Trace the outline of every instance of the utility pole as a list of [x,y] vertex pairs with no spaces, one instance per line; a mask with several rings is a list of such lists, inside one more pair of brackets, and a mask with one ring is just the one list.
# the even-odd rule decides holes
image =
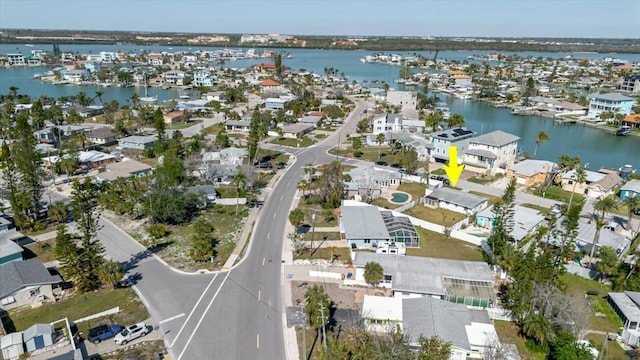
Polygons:
[[315,231],[316,214],[316,210],[315,209],[311,209],[314,211],[312,215],[312,231],[311,248],[312,252],[310,253],[313,254],[314,253],[314,249]]
[[324,305],[322,301],[320,302],[321,312],[322,326],[323,340],[323,344],[325,352],[325,355],[327,352],[326,333],[325,327],[324,310]]
[[302,349],[303,359],[301,360],[307,360],[308,356],[307,357],[306,340],[306,320],[307,322],[306,315],[305,306],[307,299],[306,299],[300,303],[303,318],[302,331]]

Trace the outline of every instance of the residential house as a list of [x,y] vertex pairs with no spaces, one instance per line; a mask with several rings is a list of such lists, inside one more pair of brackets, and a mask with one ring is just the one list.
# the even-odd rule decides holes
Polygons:
[[76,111],[79,116],[83,118],[93,117],[104,113],[104,107],[99,105],[93,105],[95,106],[81,107],[75,108]]
[[388,90],[386,96],[386,101],[390,104],[394,106],[401,106],[401,112],[409,111],[417,109],[417,93],[410,91],[406,91]]
[[[389,141],[390,140],[394,142],[399,143],[404,146],[409,146],[413,148],[416,152],[418,156],[418,161],[423,161],[427,160],[431,161],[433,152],[434,146],[430,141],[425,138],[425,136],[418,132],[417,133],[413,133],[405,131],[402,131],[398,133],[390,133],[386,134],[385,138],[390,137]],[[368,136],[367,145],[371,144]],[[370,139],[376,141],[377,145],[377,139]]]
[[469,216],[475,214],[484,209],[488,206],[488,199],[481,196],[453,189],[440,187],[431,190],[427,188],[424,205],[433,208],[442,208],[467,215]]
[[[10,237],[11,233],[16,233],[9,230],[0,232],[0,266],[2,266],[9,263],[23,260],[23,253],[24,249],[19,245],[14,242]],[[0,218],[0,220],[5,220],[4,218]]]
[[640,180],[632,179],[622,186],[620,190],[620,199],[623,199],[622,200],[627,198],[636,196],[640,196]]
[[143,136],[133,135],[135,136],[130,136],[118,139],[118,147],[122,149],[144,150],[152,146],[153,143],[157,140],[157,136]]
[[12,66],[21,66],[26,65],[25,56],[22,54],[7,54],[6,57],[9,65]]
[[56,142],[56,135],[53,128],[45,128],[38,130],[34,131],[34,135],[38,141],[38,142],[42,143],[53,144]]
[[403,314],[403,299],[398,297],[388,297],[365,295],[362,306],[362,316],[365,328],[369,332],[376,332],[386,334],[402,330]]
[[109,145],[113,144],[117,142],[117,136],[110,128],[106,127],[102,127],[100,128],[96,128],[87,133],[86,138],[88,141],[96,145]]
[[417,132],[420,133],[424,130],[425,124],[423,120],[413,119],[405,117],[401,114],[383,114],[374,118],[372,121],[373,135],[392,133],[396,133],[404,131],[413,133]]
[[465,261],[413,256],[396,256],[362,251],[352,252],[355,273],[353,278],[344,280],[345,284],[362,285],[368,285],[364,279],[364,267],[369,262],[377,262],[382,266],[384,274],[383,279],[378,286],[391,288],[395,297],[403,298],[432,297],[478,307],[491,307],[496,297],[494,289],[495,277],[493,272],[486,262]]
[[476,133],[465,128],[452,128],[428,134],[434,147],[432,155],[435,160],[439,162],[448,163],[449,161],[449,150],[451,146],[457,146],[458,163],[462,163],[463,158],[460,157],[468,150],[470,140],[474,135]]
[[184,112],[182,111],[172,111],[165,114],[163,115],[164,123],[168,125],[173,124],[179,122],[183,120]]
[[71,82],[75,83],[79,83],[89,78],[90,74],[86,69],[74,69],[72,70],[68,70],[63,74],[63,78],[68,81]]
[[640,114],[632,114],[627,116],[621,121],[621,125],[624,125],[629,126],[633,128],[639,128],[640,130]]
[[230,148],[225,148],[219,151],[220,161],[221,164],[232,165],[241,165],[244,159],[248,154],[247,150],[245,149],[233,147],[228,147]]
[[613,194],[618,186],[622,181],[619,175],[615,173],[603,173],[585,170],[586,177],[586,181],[581,183],[575,181],[577,175],[575,170],[571,170],[562,175],[561,183],[562,189],[585,195],[592,198],[596,198]]
[[204,206],[205,207],[210,204],[214,203],[217,197],[217,191],[213,185],[200,185],[196,186],[191,186],[184,189],[188,193],[194,194],[198,196],[202,199]]
[[[80,125],[74,125],[71,124],[67,125],[56,125],[57,131],[60,136],[71,136],[75,134],[80,134],[90,131],[88,130],[91,130],[84,126]],[[68,115],[68,110],[67,113]]]
[[267,63],[260,63],[262,64],[257,64],[253,66],[254,71],[261,73],[271,73],[275,72],[275,64]]
[[147,54],[147,59],[148,63],[152,66],[159,66],[164,64],[164,57],[162,53],[158,52],[149,52],[151,53]]
[[52,276],[39,259],[31,259],[29,260],[13,262],[0,266],[0,301],[0,309],[6,310],[17,307],[30,305],[42,302],[48,299],[53,299],[53,285],[60,283],[62,280],[59,275]]
[[125,178],[142,176],[151,173],[153,169],[151,166],[131,159],[123,159],[123,161],[114,163],[107,165],[104,171],[98,173],[95,177],[98,182],[111,182],[121,178]]
[[598,93],[589,95],[590,100],[588,114],[592,118],[598,118],[602,112],[610,112],[622,114],[626,116],[630,114],[634,99],[617,93],[609,93],[601,94]]
[[448,72],[447,80],[450,85],[455,87],[462,88],[468,88],[472,86],[472,77],[468,75],[463,71],[455,70]]
[[265,98],[264,104],[265,108],[270,109],[284,109],[285,105],[287,101],[286,99],[269,97],[271,98]]
[[250,124],[250,120],[228,120],[226,121],[225,122],[225,126],[227,131],[231,131],[248,132],[249,130]]
[[267,94],[277,94],[286,92],[283,86],[279,83],[272,79],[267,79],[262,81],[258,84],[262,93]]
[[164,73],[163,76],[165,78],[165,82],[166,84],[177,85],[185,85],[190,77],[190,75],[182,71],[178,70],[171,70],[169,71]]
[[554,172],[556,165],[554,162],[543,160],[526,159],[508,167],[507,169],[506,176],[509,179],[515,179],[517,184],[524,185],[528,187],[538,184],[544,184],[549,180],[549,176]]
[[24,353],[23,332],[14,332],[0,337],[0,347],[3,359],[17,359],[21,357]]
[[289,138],[300,139],[306,134],[314,130],[315,126],[311,124],[294,123],[288,125],[282,126],[282,137]]
[[513,165],[515,161],[517,153],[517,143],[520,138],[514,135],[499,130],[498,130],[469,139],[469,147],[464,153],[464,162],[469,170],[493,175],[497,173],[504,173],[507,167]]
[[317,129],[317,124],[322,120],[323,116],[321,115],[307,115],[300,118],[296,121],[299,123],[313,125],[315,129],[316,127]]
[[195,86],[201,86],[210,87],[214,85],[214,80],[209,71],[202,69],[204,70],[199,70],[194,72],[193,75],[193,80],[192,84]]
[[[597,254],[600,248],[606,246],[612,248],[620,256],[629,249],[631,242],[627,237],[618,232],[618,224],[613,221],[600,230],[594,254]],[[575,239],[575,250],[579,252],[583,251],[590,254],[594,241],[596,232],[596,221],[590,218],[580,218],[578,222],[578,232]],[[560,246],[564,245],[560,237],[550,238],[549,243],[556,246]]]
[[196,63],[198,59],[196,54],[189,52],[187,52],[182,54],[182,62],[187,63]]
[[394,189],[400,184],[401,178],[399,172],[375,167],[356,167],[350,170],[348,174],[351,178],[351,181],[345,183],[345,190],[347,198],[354,197],[367,200],[376,198],[381,196],[383,189],[391,188]]
[[359,204],[357,205],[343,205],[341,209],[340,224],[340,231],[352,249],[360,248],[371,249],[375,248],[380,244],[388,242],[401,243],[408,247],[419,247],[419,236],[409,218],[405,216],[397,216],[393,213],[389,211],[381,211],[376,207],[369,205]]
[[50,324],[37,323],[23,331],[23,340],[25,344],[27,352],[32,352],[53,345],[54,335],[54,326]]
[[640,292],[625,291],[623,292],[610,292],[607,297],[607,300],[609,304],[622,321],[623,327],[621,337],[624,342],[634,347],[640,346]]
[[[520,242],[535,232],[539,225],[546,218],[537,210],[518,205],[514,205],[513,222],[513,230],[510,234],[513,241]],[[483,210],[476,215],[476,226],[489,230],[493,229],[495,217],[494,213],[492,211],[494,206],[492,206]]]
[[471,308],[465,305],[430,297],[416,297],[402,300],[402,331],[409,336],[411,345],[416,348],[420,348],[420,336],[427,338],[438,337],[441,341],[451,343],[450,360],[484,359],[485,354],[492,347],[500,346],[500,344],[496,330],[486,310]]
[[620,90],[623,91],[633,93],[640,93],[640,75],[636,74],[637,75],[626,76],[623,80],[620,86]]

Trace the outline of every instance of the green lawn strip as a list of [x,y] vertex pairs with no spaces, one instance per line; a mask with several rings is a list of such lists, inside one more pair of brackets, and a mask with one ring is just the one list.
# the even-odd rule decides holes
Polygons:
[[536,210],[538,210],[541,214],[545,215],[549,213],[550,211],[550,209],[545,207],[535,205],[526,203],[522,203],[524,204],[519,204],[524,207],[529,208]]
[[173,124],[171,124],[167,130],[171,131],[172,130],[181,130],[198,124],[202,122],[201,120],[191,120],[193,121],[185,122],[180,122]]
[[271,143],[280,145],[284,146],[295,147],[307,147],[313,145],[315,142],[310,138],[306,136],[304,136],[301,140],[290,138],[286,138],[282,137],[274,139]]
[[601,354],[603,345],[605,344],[604,352],[602,355],[601,359],[608,360],[613,360],[628,359],[630,358],[626,353],[624,349],[615,341],[608,341],[604,342],[604,335],[594,334],[587,334],[586,339],[590,341]]
[[341,236],[339,232],[320,232],[316,230],[314,235],[312,231],[311,229],[310,231],[303,234],[303,239],[306,241],[311,241],[313,237],[315,241],[319,242],[326,238],[326,241],[337,241],[341,240]]
[[[49,240],[33,243],[25,246],[26,249],[23,255],[26,258],[31,258],[30,254],[36,257],[44,263],[47,263],[56,260],[54,254],[53,254],[55,246],[55,239],[47,239]],[[32,254],[28,253],[31,252]]]
[[[338,261],[346,262],[350,262],[350,254],[348,248],[339,247],[318,248],[313,251],[312,249],[308,249],[308,250],[299,255],[294,253],[294,259],[320,259],[331,260],[331,256],[333,255],[334,259]],[[318,245],[314,243],[315,247]],[[313,252],[313,255],[310,254]]]
[[371,201],[371,205],[377,206],[381,208],[387,209],[391,209],[392,210],[397,208],[401,206],[401,204],[397,204],[389,202],[386,198],[379,197],[379,198],[374,199]]
[[450,238],[446,238],[444,234],[441,234],[417,227],[420,238],[420,248],[407,248],[407,255],[457,260],[476,261],[483,261],[482,253],[480,247],[457,239]]
[[316,215],[315,224],[316,227],[331,227],[338,226],[338,220],[339,216],[334,212],[333,218],[326,219],[324,214],[325,210],[320,205],[312,203],[307,202],[311,200],[306,200],[303,198],[301,198],[298,204],[298,208],[302,210],[305,214],[305,218],[303,223],[312,226],[313,224],[313,220],[312,216],[315,212]]
[[431,171],[430,172],[431,175],[446,175],[446,171],[442,168],[441,168]]
[[536,360],[542,360],[546,358],[545,354],[533,353],[526,347],[526,340],[519,335],[519,328],[515,323],[506,321],[494,320],[494,325],[499,338],[502,344],[515,344],[522,359],[525,360],[529,359]]
[[[545,198],[564,202],[568,203],[571,196],[571,192],[563,189],[559,186],[550,186],[547,190],[543,191],[536,191],[535,195]],[[584,200],[584,196],[578,193],[574,193],[572,202],[581,202]]]
[[469,191],[469,193],[470,193],[484,197],[488,199],[489,206],[490,206],[496,203],[501,199],[500,197],[487,194],[481,192],[473,191]]
[[419,204],[403,212],[406,214],[432,223],[439,224],[445,226],[451,226],[457,223],[467,217],[463,214],[440,208],[433,209],[421,204]]
[[207,127],[201,130],[200,132],[206,134],[217,134],[223,130],[224,129],[224,125],[223,123],[219,123]]
[[150,318],[147,310],[132,289],[115,289],[105,288],[90,293],[73,295],[56,303],[47,303],[37,308],[20,310],[15,312],[10,312],[10,317],[16,331],[22,331],[36,323],[48,323],[65,318],[72,321],[119,306],[121,311],[116,314],[77,324],[80,330],[86,332],[90,327],[104,323],[116,323],[125,326]]
[[492,182],[496,179],[492,178],[478,178],[475,176],[472,177],[468,179],[467,180],[467,181],[479,184],[487,184]]

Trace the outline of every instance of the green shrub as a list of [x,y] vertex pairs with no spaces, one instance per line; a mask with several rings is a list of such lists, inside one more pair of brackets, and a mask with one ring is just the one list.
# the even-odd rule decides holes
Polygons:
[[149,235],[150,236],[155,239],[159,239],[165,236],[169,233],[169,230],[166,225],[157,223],[159,224],[153,224],[146,226],[146,230]]

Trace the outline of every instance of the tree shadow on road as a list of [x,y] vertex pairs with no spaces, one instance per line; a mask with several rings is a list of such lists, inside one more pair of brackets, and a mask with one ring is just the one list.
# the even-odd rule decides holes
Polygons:
[[126,272],[136,268],[140,262],[147,258],[151,257],[153,254],[158,252],[169,246],[173,242],[165,242],[160,244],[157,244],[135,254],[127,261],[121,262],[122,269]]

